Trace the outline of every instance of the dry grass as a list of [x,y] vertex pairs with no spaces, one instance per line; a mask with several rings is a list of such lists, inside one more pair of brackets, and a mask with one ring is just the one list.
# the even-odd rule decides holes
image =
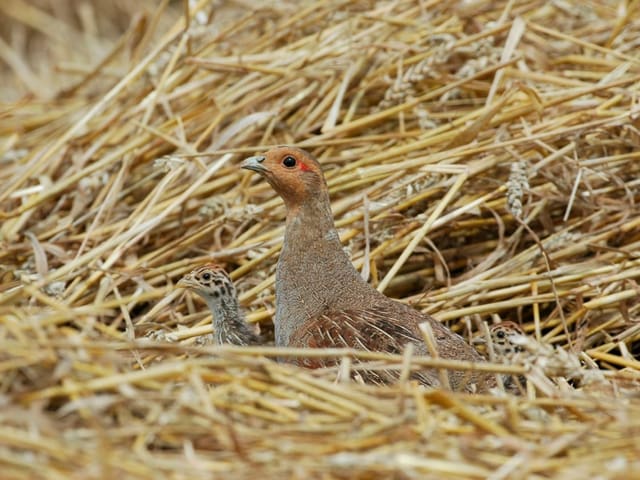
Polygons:
[[[213,7],[210,2],[58,2],[14,0],[0,3],[0,60],[5,103],[0,114],[0,416],[0,460],[3,478],[195,478],[218,474],[227,478],[565,478],[631,478],[640,473],[640,327],[638,322],[640,123],[639,2],[517,1],[273,2],[256,9],[237,2]],[[382,388],[335,381],[359,359],[407,373],[412,367],[475,368],[456,362],[344,351],[321,352],[342,359],[339,368],[312,372],[273,362],[274,355],[299,355],[267,347],[247,349],[197,347],[194,340],[211,329],[203,304],[172,286],[193,265],[213,258],[227,264],[253,320],[268,334],[273,306],[273,275],[283,232],[283,206],[266,183],[236,167],[242,157],[276,144],[296,144],[313,152],[324,164],[339,230],[356,266],[381,290],[427,311],[470,339],[484,331],[483,322],[514,320],[537,341],[517,364],[474,367],[528,377],[524,396],[473,396],[426,390],[409,382]]]

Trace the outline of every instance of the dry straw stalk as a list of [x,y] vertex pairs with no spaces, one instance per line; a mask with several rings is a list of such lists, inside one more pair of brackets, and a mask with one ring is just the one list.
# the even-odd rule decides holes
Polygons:
[[[640,360],[638,281],[640,274],[639,158],[640,2],[500,0],[357,2],[338,0],[249,4],[201,1],[85,2],[14,0],[0,3],[0,295],[0,469],[3,478],[299,478],[631,478],[640,475]],[[313,152],[324,165],[340,235],[353,260],[377,288],[437,317],[471,341],[484,334],[483,322],[517,321],[531,337],[525,354],[510,363],[469,364],[441,359],[340,350],[305,352],[269,347],[239,348],[198,345],[212,327],[202,302],[173,288],[177,280],[197,263],[214,260],[226,264],[242,293],[241,301],[268,337],[274,306],[274,270],[282,240],[284,207],[267,184],[237,169],[240,158],[278,144],[296,144]],[[525,375],[525,395],[466,395],[426,389],[407,380],[411,370],[426,368],[480,369],[500,375]],[[360,385],[348,377],[364,367],[400,370],[400,383],[387,386]],[[336,358],[336,367],[308,372],[273,360],[306,353]]]

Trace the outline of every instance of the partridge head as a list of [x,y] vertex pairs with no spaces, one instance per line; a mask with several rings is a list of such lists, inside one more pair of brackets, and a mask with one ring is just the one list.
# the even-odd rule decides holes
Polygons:
[[[274,319],[276,346],[318,348],[343,347],[400,354],[408,343],[413,344],[417,354],[428,355],[419,326],[422,322],[430,323],[436,340],[438,353],[441,357],[472,361],[482,361],[480,355],[459,336],[431,317],[383,295],[364,281],[344,251],[334,224],[327,185],[319,163],[311,154],[296,147],[282,146],[244,160],[242,167],[262,175],[284,201],[287,211],[285,235],[276,273],[276,314]],[[494,379],[477,372],[449,371],[449,384],[456,390],[484,390]],[[412,377],[426,385],[439,386],[439,375],[435,370],[424,370]],[[369,372],[361,376],[367,381],[388,383],[398,376],[393,372]],[[307,358],[295,360],[301,365],[314,368],[331,363]]]
[[242,164],[242,168],[253,171],[263,176],[267,181],[281,197],[289,209],[297,209],[303,204],[310,201],[315,202],[326,197],[328,202],[328,196],[326,184],[321,168],[317,160],[302,150],[294,147],[279,147],[268,151],[264,154],[247,158]]
[[[511,321],[505,321],[492,325],[489,329],[491,343],[497,361],[505,363],[510,363],[514,361],[519,353],[523,352],[526,339],[525,333],[519,325]],[[526,384],[526,378],[522,375],[515,376],[507,374],[501,375],[503,385],[507,391],[516,394],[520,394],[524,392]]]
[[213,319],[214,336],[218,344],[250,345],[260,343],[260,339],[246,322],[239,305],[235,286],[227,273],[221,266],[214,264],[207,264],[196,268],[187,274],[177,283],[177,287],[185,288],[194,292],[204,299],[212,313]]
[[512,321],[505,321],[493,325],[489,328],[491,340],[495,354],[502,359],[512,359],[518,353],[524,351],[524,346],[525,334],[521,327]]

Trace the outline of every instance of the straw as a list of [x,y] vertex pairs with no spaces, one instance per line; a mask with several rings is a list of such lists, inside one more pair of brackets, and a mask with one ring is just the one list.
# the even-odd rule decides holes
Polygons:
[[[640,470],[636,435],[640,427],[639,293],[640,257],[638,96],[640,89],[638,2],[536,2],[521,0],[354,2],[327,0],[251,5],[230,2],[146,0],[142,2],[0,2],[0,384],[0,470],[3,478],[427,478],[634,478]],[[244,157],[284,143],[309,149],[324,167],[339,235],[352,260],[373,287],[432,316],[475,345],[489,323],[515,320],[528,335],[521,355],[474,364],[438,357],[430,330],[423,332],[432,357],[341,349],[310,350],[273,347],[274,281],[284,230],[285,207],[266,182],[238,167]],[[195,264],[222,262],[236,283],[248,320],[259,327],[267,343],[249,348],[206,345],[213,327],[205,304],[174,286]],[[447,390],[447,369],[526,377],[527,394],[515,397],[499,388],[484,395]],[[393,370],[398,383],[371,385],[358,381],[363,371]],[[411,379],[422,369],[438,369],[443,389],[429,389]],[[306,356],[329,361],[326,369],[306,370],[285,361]]]

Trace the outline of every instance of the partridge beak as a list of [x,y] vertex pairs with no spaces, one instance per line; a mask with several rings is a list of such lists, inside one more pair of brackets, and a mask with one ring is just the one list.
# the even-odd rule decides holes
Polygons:
[[269,170],[262,164],[267,157],[260,155],[246,158],[241,164],[241,168],[253,171],[261,174]]
[[187,289],[192,288],[195,286],[194,281],[191,275],[189,274],[179,280],[176,285],[177,288],[183,288]]

